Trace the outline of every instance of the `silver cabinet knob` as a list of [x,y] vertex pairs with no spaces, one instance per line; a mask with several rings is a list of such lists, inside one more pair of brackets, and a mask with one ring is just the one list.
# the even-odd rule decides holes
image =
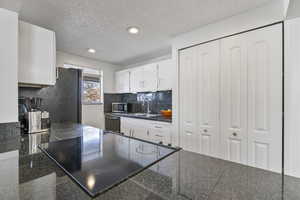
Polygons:
[[236,137],[237,135],[238,134],[234,132],[232,135]]

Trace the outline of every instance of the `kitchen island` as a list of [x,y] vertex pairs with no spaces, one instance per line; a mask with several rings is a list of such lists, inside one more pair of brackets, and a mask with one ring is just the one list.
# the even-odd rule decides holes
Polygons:
[[[119,199],[138,200],[148,199],[167,200],[179,199],[184,200],[196,199],[223,200],[231,199],[236,200],[295,200],[300,199],[300,179],[284,176],[271,172],[250,167],[181,150],[173,154],[138,174],[97,197],[95,199],[115,200]],[[53,124],[50,133],[27,135],[22,135],[0,143],[0,200],[25,200],[37,199],[50,200],[60,200],[64,199],[69,200],[84,200],[92,198],[86,193],[75,183],[51,160],[43,153],[39,150],[38,144],[46,148],[50,140],[54,141],[77,137],[81,136],[84,131],[91,131],[99,132],[99,130],[91,127],[77,124],[65,124]]]

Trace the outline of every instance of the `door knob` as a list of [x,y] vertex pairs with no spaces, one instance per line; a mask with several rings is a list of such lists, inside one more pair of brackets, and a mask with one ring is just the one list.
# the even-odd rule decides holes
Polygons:
[[234,132],[232,135],[236,137],[237,135],[238,134]]
[[207,131],[207,129],[202,130],[206,133]]

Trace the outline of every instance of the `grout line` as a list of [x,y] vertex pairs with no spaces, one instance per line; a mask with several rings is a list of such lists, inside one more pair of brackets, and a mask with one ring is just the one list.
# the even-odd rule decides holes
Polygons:
[[223,170],[223,171],[219,177],[217,181],[210,191],[209,191],[207,200],[210,200],[210,196],[213,192],[218,184],[220,183],[222,178],[224,177],[225,171],[229,170],[228,169],[228,168],[227,166],[225,170]]

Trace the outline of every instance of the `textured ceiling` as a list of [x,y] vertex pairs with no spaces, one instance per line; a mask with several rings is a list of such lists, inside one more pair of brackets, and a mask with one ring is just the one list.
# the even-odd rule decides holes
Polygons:
[[[194,29],[200,26],[217,21],[230,16],[252,9],[265,3],[271,0],[0,0],[0,7],[5,8],[19,12],[21,19],[25,21],[56,31],[57,40],[57,48],[59,50],[74,54],[97,59],[121,65],[126,65],[156,56],[160,56],[171,52],[171,48],[170,41],[171,37]],[[127,26],[137,26],[141,28],[141,33],[138,35],[129,35],[126,31]],[[96,54],[88,54],[86,48],[94,48],[97,50]]]

